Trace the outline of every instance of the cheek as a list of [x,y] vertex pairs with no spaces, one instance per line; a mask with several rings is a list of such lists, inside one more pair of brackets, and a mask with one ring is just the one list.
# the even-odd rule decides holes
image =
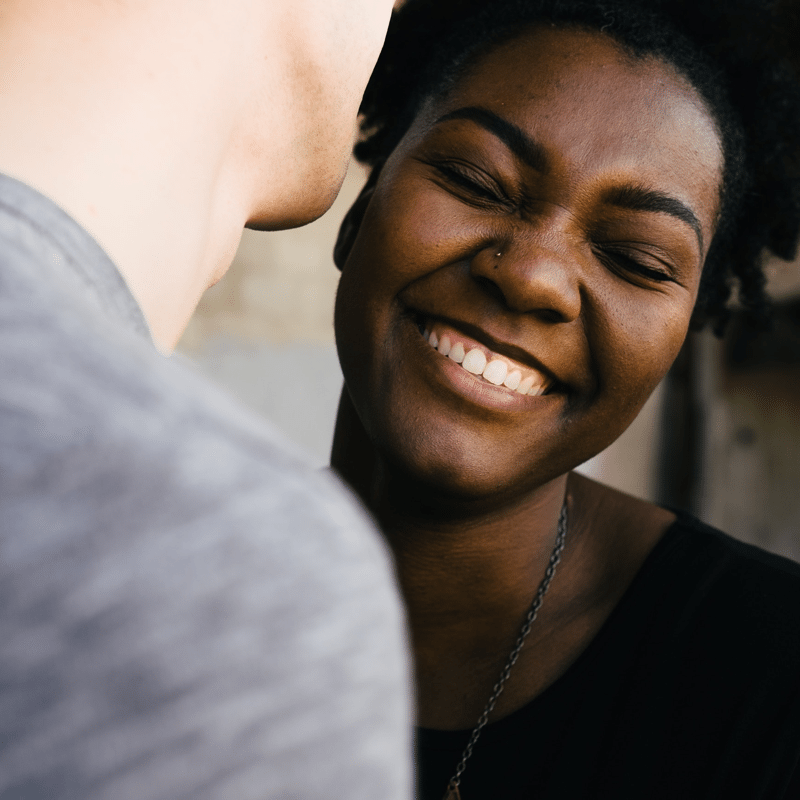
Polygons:
[[498,236],[502,224],[501,219],[471,207],[436,184],[426,172],[405,158],[398,157],[395,163],[391,158],[385,167],[362,226],[374,244],[369,245],[372,254],[390,274],[389,280],[395,284],[408,283],[437,269],[471,257],[483,246]]
[[608,335],[597,338],[604,344],[596,349],[595,356],[607,367],[599,372],[605,376],[603,391],[616,400],[617,412],[630,422],[668,371],[678,354],[687,334],[693,304],[691,295],[682,291],[673,293],[649,294],[633,293],[625,302],[616,304],[616,313],[603,320]]
[[464,235],[461,231],[463,224],[453,201],[437,190],[421,192],[414,182],[399,182],[389,196],[377,198],[374,229],[378,231],[386,259],[393,262],[399,257],[403,260],[394,267],[412,279],[434,264],[446,262],[452,258],[454,246]]
[[417,193],[400,189],[389,194],[376,194],[371,201],[343,270],[342,286],[357,284],[358,304],[389,304],[404,288],[458,258],[463,250],[459,243],[468,237],[456,235],[458,224],[445,211],[440,202],[433,202]]
[[397,219],[395,205],[376,193],[370,201],[343,267],[335,302],[334,325],[339,355],[346,379],[352,391],[376,378],[376,361],[389,345],[390,334],[389,313],[394,297],[414,276],[413,254],[419,251],[399,233],[406,230],[407,222]]

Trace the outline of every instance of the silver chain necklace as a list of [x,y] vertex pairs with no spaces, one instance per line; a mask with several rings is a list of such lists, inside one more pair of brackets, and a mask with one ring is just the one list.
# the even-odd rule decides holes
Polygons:
[[553,578],[565,545],[567,525],[567,503],[565,498],[558,520],[556,540],[545,573],[526,616],[515,644],[497,681],[486,705],[473,730],[453,776],[450,780],[443,800],[461,800],[459,789],[461,778],[474,747],[496,704],[513,667],[519,657],[521,650],[541,607],[545,595]]

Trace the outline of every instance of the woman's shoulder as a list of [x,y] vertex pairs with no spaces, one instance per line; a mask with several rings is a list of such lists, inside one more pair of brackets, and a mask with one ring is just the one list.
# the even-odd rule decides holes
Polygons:
[[[732,690],[757,680],[765,692],[785,697],[788,693],[800,700],[800,581],[800,564],[738,540],[685,512],[676,511],[674,520],[646,558],[629,591],[627,604],[638,604],[645,594],[650,601],[640,607],[650,609],[650,617],[641,629],[642,636],[650,625],[653,635],[673,648],[718,686],[712,692]],[[727,675],[724,680],[713,676]]]
[[711,606],[720,606],[736,603],[743,618],[761,611],[782,611],[787,622],[791,621],[800,626],[800,563],[739,540],[686,512],[678,510],[674,512],[675,519],[653,549],[642,569],[649,568],[654,575],[663,574],[676,588],[691,591]]
[[793,651],[796,663],[800,668],[800,564],[750,544],[740,541],[685,512],[676,512],[676,519],[653,554],[654,570],[665,572],[696,599],[698,610],[706,618],[718,620],[720,632],[748,640],[750,644],[779,650],[786,656]]
[[701,555],[719,564],[721,569],[740,580],[756,581],[766,579],[778,581],[779,586],[791,590],[800,591],[800,563],[737,539],[685,511],[675,511],[675,521],[668,530],[668,542]]
[[639,564],[619,605],[621,616],[647,616],[642,621],[652,631],[656,622],[663,626],[661,633],[700,645],[703,641],[709,652],[732,655],[741,646],[760,650],[762,658],[777,652],[800,668],[800,564],[738,540],[686,512],[667,510],[592,482],[587,486],[583,478],[579,491],[594,499],[594,507],[604,518],[603,525],[611,532],[606,536],[611,563],[616,555],[627,561],[633,551]]
[[629,495],[579,475],[572,475],[570,485],[581,503],[590,507],[594,525],[606,529],[604,538],[617,552],[636,549],[646,552],[641,566],[648,560],[658,562],[666,558],[689,560],[698,569],[713,569],[720,578],[729,577],[734,585],[776,581],[776,588],[791,592],[800,590],[800,563],[739,540],[685,511],[665,508]]

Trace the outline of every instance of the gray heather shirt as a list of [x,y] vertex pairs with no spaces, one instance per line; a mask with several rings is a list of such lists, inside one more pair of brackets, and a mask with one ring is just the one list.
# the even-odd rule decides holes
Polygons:
[[0,799],[5,800],[341,800],[407,799],[410,795],[409,721],[404,626],[386,553],[372,527],[331,477],[311,472],[290,455],[272,430],[181,364],[156,353],[140,310],[114,265],[81,227],[47,199],[14,180],[0,176]]

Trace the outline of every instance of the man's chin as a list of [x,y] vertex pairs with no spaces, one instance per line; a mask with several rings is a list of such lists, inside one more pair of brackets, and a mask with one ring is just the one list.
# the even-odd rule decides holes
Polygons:
[[245,228],[258,231],[277,231],[291,229],[307,225],[322,216],[330,207],[335,199],[335,195],[330,201],[313,209],[302,208],[295,211],[290,209],[281,213],[268,212],[256,215],[246,222]]
[[296,191],[289,201],[280,206],[270,203],[255,211],[245,225],[248,229],[262,231],[275,231],[300,227],[315,221],[329,210],[335,201],[342,186],[346,172],[346,163],[339,174],[331,174],[308,181],[306,186]]

